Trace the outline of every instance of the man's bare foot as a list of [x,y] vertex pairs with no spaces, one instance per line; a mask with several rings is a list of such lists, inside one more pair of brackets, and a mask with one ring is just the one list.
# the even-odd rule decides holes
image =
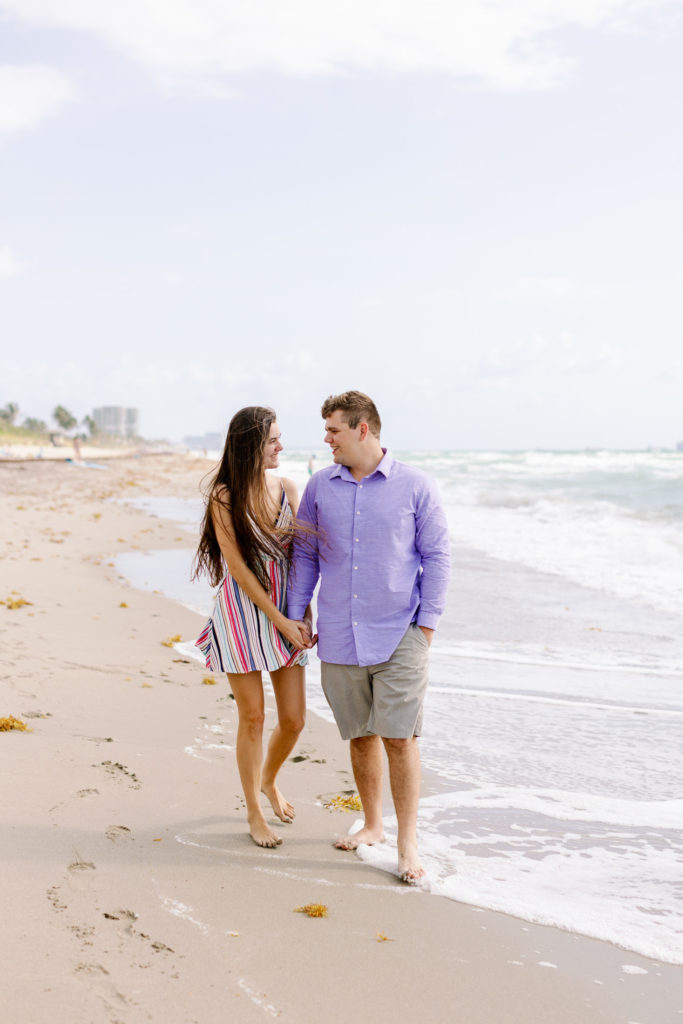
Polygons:
[[249,819],[249,833],[254,842],[259,846],[265,848],[273,848],[282,843],[282,839],[275,834],[269,827],[262,815]]
[[384,834],[381,828],[377,829],[372,829],[365,827],[353,834],[343,837],[335,841],[334,846],[338,849],[348,851],[355,850],[360,844],[372,845],[379,843],[384,842]]
[[409,844],[401,851],[399,851],[398,864],[398,870],[399,878],[404,882],[411,885],[416,885],[425,876],[425,872],[420,860],[416,844]]
[[285,823],[291,823],[295,816],[295,811],[293,805],[286,800],[274,783],[270,785],[263,784],[261,791],[268,799],[276,816]]

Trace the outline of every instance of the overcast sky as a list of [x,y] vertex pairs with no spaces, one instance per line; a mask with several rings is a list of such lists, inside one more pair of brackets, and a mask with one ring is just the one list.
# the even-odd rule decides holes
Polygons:
[[394,448],[548,448],[673,446],[683,435],[683,130],[683,4],[676,0],[167,0],[0,0],[0,405],[16,400],[23,414],[47,418],[58,403],[82,417],[102,403],[138,406],[144,436],[170,438],[223,429],[234,410],[246,404],[274,404],[288,446],[321,445],[320,401],[330,393],[357,387],[375,397],[385,424],[383,440]]

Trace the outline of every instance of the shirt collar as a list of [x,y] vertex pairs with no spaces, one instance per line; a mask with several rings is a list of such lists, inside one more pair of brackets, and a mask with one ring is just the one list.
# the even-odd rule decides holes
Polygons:
[[[388,478],[394,461],[392,457],[388,452],[386,448],[382,448],[384,455],[374,472],[366,479],[370,478],[379,472],[386,478]],[[338,477],[342,479],[357,483],[348,467],[344,465],[335,465],[333,471],[330,476],[330,479]]]

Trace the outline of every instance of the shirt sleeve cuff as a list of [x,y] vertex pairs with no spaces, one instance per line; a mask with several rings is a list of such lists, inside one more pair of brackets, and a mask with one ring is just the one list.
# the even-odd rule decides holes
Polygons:
[[437,614],[424,611],[418,611],[417,621],[417,625],[425,627],[433,630],[437,629],[441,616]]

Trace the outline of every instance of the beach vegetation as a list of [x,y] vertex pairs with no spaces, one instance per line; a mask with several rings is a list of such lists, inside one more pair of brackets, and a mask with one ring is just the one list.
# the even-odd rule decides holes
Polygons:
[[53,418],[62,430],[67,431],[71,430],[77,426],[78,422],[76,418],[71,412],[61,405],[57,405],[51,414]]
[[0,420],[9,425],[14,425],[17,416],[19,411],[19,407],[17,403],[12,402],[8,402],[4,407],[0,408]]
[[9,716],[0,718],[0,731],[9,731],[13,730],[20,731],[30,731],[25,723],[21,720],[11,715]]
[[26,606],[31,606],[33,603],[20,596],[12,597],[14,596],[10,596],[5,600],[0,602],[0,604],[4,604],[8,610],[14,610]]
[[181,636],[180,634],[170,637],[165,640],[161,641],[161,644],[166,647],[173,648],[174,644],[181,641]]
[[90,415],[86,415],[81,421],[83,426],[85,426],[89,434],[90,438],[96,437],[99,433],[99,428],[97,424],[94,419]]
[[294,912],[303,913],[310,917],[318,918],[327,917],[328,915],[328,908],[325,904],[313,903],[294,908]]
[[359,794],[355,793],[342,793],[334,796],[324,802],[324,806],[328,809],[350,811],[362,811],[362,805]]
[[20,425],[11,423],[0,415],[0,443],[6,445],[27,443],[44,444],[48,441],[49,433],[48,428],[42,420],[29,417]]
[[26,417],[23,422],[22,426],[24,430],[28,431],[29,433],[44,436],[48,436],[48,428],[46,423],[42,420],[35,417]]

